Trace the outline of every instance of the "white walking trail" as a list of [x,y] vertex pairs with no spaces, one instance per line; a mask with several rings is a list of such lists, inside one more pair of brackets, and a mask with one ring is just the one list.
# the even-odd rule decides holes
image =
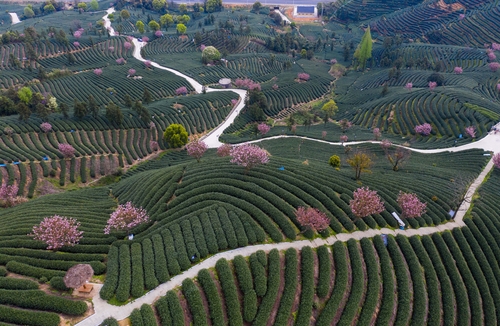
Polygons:
[[9,13],[9,14],[11,17],[12,21],[12,25],[16,24],[21,22],[19,18],[18,17],[17,13]]
[[[401,234],[406,236],[421,235],[427,235],[448,230],[466,225],[462,220],[472,204],[469,200],[465,200],[460,206],[454,219],[442,225],[403,230],[386,228],[337,234],[324,239],[305,240],[249,246],[219,253],[206,259],[180,274],[173,277],[167,282],[162,284],[139,298],[123,306],[114,306],[99,297],[98,291],[102,285],[96,284],[96,294],[93,300],[94,314],[79,322],[76,326],[92,326],[99,325],[104,319],[111,317],[120,320],[128,317],[133,310],[144,304],[151,304],[171,290],[181,285],[184,279],[196,277],[200,270],[214,267],[217,260],[223,258],[231,260],[238,255],[248,256],[259,250],[269,251],[273,249],[284,250],[291,248],[300,249],[305,246],[316,247],[332,244],[337,241],[345,242],[351,239],[359,240],[363,238],[384,234],[396,235]],[[482,149],[496,153],[500,153],[500,135],[491,134],[478,141],[462,146],[451,148],[428,150],[410,149],[417,152],[426,153],[455,152],[476,148]],[[204,139],[211,148],[215,148],[221,145],[218,139],[223,130],[232,123],[244,105],[245,90],[230,89],[240,95],[240,100],[223,123],[209,133]],[[492,158],[469,188],[465,197],[470,199],[494,166]],[[175,70],[161,66],[156,63],[151,63],[154,67],[172,72],[188,80],[197,92],[201,92],[202,85],[191,78]],[[288,136],[275,136],[266,139],[289,138],[300,138],[335,145],[343,145],[338,143],[304,137]],[[134,40],[134,57],[141,61],[147,61],[140,56],[140,48],[146,44]],[[106,15],[104,16],[105,24],[113,37],[114,32]],[[223,91],[223,90],[207,88],[207,92],[212,91]],[[347,144],[371,143],[367,142],[351,142]],[[114,12],[114,8],[109,8],[108,13]],[[500,129],[500,122],[496,127]],[[263,140],[248,142],[253,143]]]

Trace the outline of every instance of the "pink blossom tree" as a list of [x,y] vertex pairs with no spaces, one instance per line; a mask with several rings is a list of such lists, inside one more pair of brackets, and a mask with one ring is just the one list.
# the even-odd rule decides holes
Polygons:
[[132,228],[138,225],[149,221],[149,217],[146,211],[142,207],[136,208],[131,202],[127,202],[127,203],[123,205],[119,205],[115,211],[111,215],[107,222],[107,225],[104,230],[104,234],[109,234],[112,229],[121,230],[126,230],[128,235]]
[[495,166],[499,169],[500,169],[500,153],[498,153],[494,155],[492,159],[493,159],[493,162]]
[[465,128],[465,132],[469,137],[474,138],[476,137],[476,130],[474,126],[469,126]]
[[459,16],[459,20],[463,20],[465,18],[465,14],[460,14]]
[[155,36],[155,37],[159,38],[163,36],[163,35],[162,31],[158,30],[157,31],[156,30],[154,34]]
[[497,91],[500,91],[500,84],[497,84],[496,89],[497,87]]
[[456,66],[458,67],[454,67],[454,73],[457,74],[462,74],[463,72],[463,68]]
[[200,50],[202,51],[207,47],[203,44],[200,45]]
[[261,90],[261,85],[258,83],[248,78],[243,79],[239,78],[235,80],[235,84],[237,88],[241,88],[251,90]]
[[83,31],[83,28],[82,30],[78,30],[73,33],[73,35],[76,39],[80,39],[82,35]]
[[339,123],[342,130],[344,132],[351,128],[352,126],[352,122],[350,122],[350,121],[346,119],[342,119]]
[[73,44],[75,47],[79,47],[80,45],[81,44],[77,41],[73,42]]
[[58,149],[62,155],[66,158],[70,158],[74,156],[75,152],[75,150],[73,146],[69,144],[65,143],[61,143],[58,145]]
[[276,91],[277,89],[278,91],[279,87],[277,84],[273,84],[272,89]]
[[297,78],[301,81],[308,81],[310,79],[310,75],[306,73],[298,73]]
[[489,67],[492,72],[496,72],[500,67],[500,63],[496,62],[491,62],[490,64],[489,62]]
[[337,60],[335,59],[331,59],[330,61],[330,65],[331,64],[333,65],[337,63]]
[[238,103],[238,100],[236,99],[231,99],[231,103],[233,107],[234,106]]
[[270,130],[271,128],[270,126],[264,123],[261,123],[257,125],[257,128],[259,132],[261,135],[262,136],[266,135]]
[[145,66],[148,68],[152,67],[151,66],[151,61],[147,60],[145,61],[144,62]]
[[378,140],[381,136],[382,135],[380,129],[378,128],[374,128],[373,131],[373,133],[375,140]]
[[432,91],[437,87],[437,82],[430,81],[428,84],[429,90]]
[[298,223],[305,228],[310,229],[316,231],[320,231],[324,230],[329,227],[330,219],[326,215],[326,214],[322,212],[317,209],[310,207],[305,207],[301,206],[296,209],[295,215]]
[[405,87],[407,90],[411,91],[413,86],[414,85],[410,82],[406,84]]
[[422,202],[418,199],[417,195],[413,193],[405,193],[400,191],[397,198],[397,202],[400,207],[402,211],[402,216],[405,218],[415,218],[420,216],[425,213],[427,204]]
[[125,41],[123,45],[126,50],[127,50],[131,49],[132,45],[131,43],[127,41],[126,43]]
[[491,46],[492,50],[496,51],[500,51],[500,44],[496,43],[492,43]]
[[96,76],[101,76],[103,71],[101,70],[103,69],[98,68],[97,69],[93,69],[95,70],[93,71]]
[[217,151],[217,155],[220,157],[225,157],[230,156],[230,154],[232,149],[232,145],[230,144],[224,144],[219,147],[218,147]]
[[186,87],[185,86],[181,86],[183,87],[178,87],[180,88],[176,89],[175,93],[176,91],[176,95],[186,95],[187,93],[188,92]]
[[28,235],[32,237],[36,240],[44,241],[48,245],[46,249],[52,250],[56,250],[64,246],[73,246],[79,242],[84,232],[77,229],[81,224],[74,219],[56,215],[49,217],[45,217],[40,224],[33,226],[32,233]]
[[381,141],[380,145],[383,150],[389,149],[392,145],[392,142],[386,139],[385,139]]
[[15,205],[16,203],[17,194],[19,189],[17,185],[8,185],[4,183],[0,187],[0,206],[5,207],[11,207]]
[[47,122],[43,122],[40,126],[41,130],[46,133],[52,130],[52,126],[51,124]]
[[134,76],[136,72],[136,70],[132,68],[128,70],[128,75],[130,76]]
[[149,37],[145,36],[142,37],[143,42],[149,42]]
[[496,60],[496,56],[492,50],[490,48],[487,52],[488,59],[489,61],[493,61]]
[[159,145],[157,141],[151,140],[149,144],[152,151],[157,151],[159,149]]
[[431,133],[432,129],[431,125],[428,123],[423,123],[425,124],[415,126],[414,131],[419,134],[424,136],[428,136]]
[[128,42],[132,42],[134,38],[134,37],[129,35],[129,36],[126,37],[126,38]]
[[343,145],[343,143],[348,141],[348,136],[346,135],[342,135],[341,137],[340,135],[340,140],[342,143]]
[[352,212],[357,218],[363,218],[384,211],[384,205],[380,197],[377,193],[377,191],[371,190],[367,187],[362,187],[357,189],[353,193],[353,198],[350,202],[349,205]]
[[125,59],[123,58],[119,58],[115,60],[117,64],[122,65],[125,63]]
[[246,144],[238,146],[232,148],[230,154],[231,158],[230,162],[245,167],[245,174],[252,168],[262,164],[267,164],[269,161],[269,155],[267,151],[255,145],[249,144]]
[[327,135],[327,131],[322,131],[322,139],[324,140],[325,139]]
[[108,49],[109,52],[114,52],[114,48],[115,50],[114,46],[109,46]]
[[199,163],[201,158],[204,154],[208,148],[208,146],[205,142],[198,140],[196,140],[191,142],[186,145],[186,148],[188,155],[194,158],[195,158]]

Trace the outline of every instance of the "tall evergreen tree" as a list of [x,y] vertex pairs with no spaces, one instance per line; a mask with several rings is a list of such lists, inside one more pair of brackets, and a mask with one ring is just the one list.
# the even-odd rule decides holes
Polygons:
[[354,58],[357,59],[358,63],[361,67],[362,71],[363,70],[365,69],[367,60],[371,58],[372,56],[372,40],[371,36],[370,27],[368,26],[354,54]]
[[145,86],[142,99],[147,104],[151,102],[152,102],[152,96],[148,89]]
[[90,94],[88,98],[88,110],[92,116],[92,117],[97,118],[99,113],[100,107],[96,101],[92,94]]
[[120,108],[115,103],[111,102],[106,106],[106,118],[112,123],[118,126],[122,124],[123,120],[123,115]]

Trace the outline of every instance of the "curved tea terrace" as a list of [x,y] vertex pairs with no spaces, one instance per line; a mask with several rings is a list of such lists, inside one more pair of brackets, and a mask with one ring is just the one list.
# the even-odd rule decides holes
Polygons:
[[[249,246],[219,253],[210,257],[180,274],[173,277],[167,282],[160,285],[143,296],[123,306],[114,306],[100,298],[98,292],[93,299],[94,314],[79,322],[77,326],[90,326],[99,325],[104,319],[111,317],[120,320],[128,317],[134,309],[144,304],[151,304],[158,298],[165,295],[168,291],[180,286],[184,279],[196,277],[200,270],[213,267],[220,258],[231,260],[238,255],[249,256],[259,250],[269,251],[273,249],[284,250],[290,248],[300,249],[305,246],[316,247],[333,244],[338,241],[346,242],[350,239],[360,240],[362,238],[384,234],[412,236],[417,235],[427,235],[448,230],[458,227],[465,226],[463,219],[471,204],[467,199],[461,205],[453,221],[433,227],[423,227],[418,229],[394,230],[386,228],[369,230],[335,235],[324,239],[304,240],[289,242],[266,244]],[[482,149],[496,153],[500,153],[500,134],[491,133],[482,139],[462,146],[452,148],[428,150],[410,149],[417,152],[425,153],[456,152],[471,149]],[[247,90],[230,89],[240,95],[240,101],[233,109],[223,123],[206,135],[203,139],[212,149],[222,145],[219,141],[219,136],[234,120],[244,106],[244,98]],[[491,159],[483,170],[470,186],[465,197],[470,199],[493,167],[493,162]],[[202,92],[202,85],[191,78],[177,71],[152,62],[151,65],[159,69],[166,70],[184,78],[194,87],[197,92]],[[146,44],[134,38],[133,42],[135,46],[134,57],[141,61],[147,61],[140,56],[140,48]],[[343,145],[338,143],[304,137],[290,136],[275,136],[266,139],[288,138],[292,137],[311,140],[334,145]],[[116,35],[110,26],[110,22],[105,15],[105,25],[112,36]],[[367,143],[380,143],[375,141],[363,141],[361,142],[350,142],[346,144],[353,145]],[[107,10],[108,14],[114,12],[114,7]],[[222,90],[207,88],[207,92]],[[256,143],[264,140],[256,140],[247,143]],[[102,285],[96,284],[95,287],[99,290]],[[496,128],[500,129],[500,122]]]

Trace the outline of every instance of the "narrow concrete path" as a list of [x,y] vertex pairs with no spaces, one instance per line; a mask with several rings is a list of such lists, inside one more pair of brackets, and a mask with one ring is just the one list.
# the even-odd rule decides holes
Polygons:
[[11,17],[12,22],[11,24],[13,25],[21,22],[17,14],[18,13],[9,13],[9,14]]
[[[133,309],[138,308],[143,304],[151,304],[171,290],[181,285],[182,281],[187,278],[195,278],[201,269],[214,267],[216,262],[222,258],[231,260],[238,255],[248,256],[259,250],[269,251],[273,249],[284,250],[291,248],[300,249],[305,246],[316,247],[333,244],[338,241],[346,242],[350,239],[359,240],[363,238],[384,234],[396,235],[401,234],[405,236],[422,235],[427,235],[448,230],[465,225],[463,219],[471,204],[470,200],[477,189],[494,166],[492,158],[468,189],[466,196],[453,220],[439,226],[404,230],[383,228],[339,234],[323,239],[305,240],[249,246],[219,253],[206,259],[180,274],[173,277],[167,282],[160,285],[143,296],[123,306],[114,306],[100,298],[98,292],[93,299],[94,314],[75,325],[82,326],[92,326],[99,325],[105,318],[112,317],[118,320],[126,318],[130,315]],[[459,147],[433,150],[425,150],[411,149],[418,152],[427,153],[452,152],[461,151],[473,148],[479,148],[492,151],[496,153],[500,152],[500,135],[490,134],[479,141]],[[210,141],[211,146],[218,147],[220,143],[218,139],[220,134],[234,119],[244,105],[245,90],[231,90],[237,92],[240,96],[240,101],[231,112],[232,120],[228,117],[225,122],[213,130],[209,136],[205,137],[205,141]],[[254,143],[263,141],[267,139],[288,138],[298,138],[321,142],[333,145],[342,145],[342,144],[304,137],[288,136],[277,136],[250,142]],[[138,60],[145,61],[140,55],[140,47],[145,45],[134,39],[135,48],[134,55]],[[173,72],[180,76],[185,77],[182,73],[176,72],[156,64],[155,67]],[[188,80],[196,90],[200,84],[193,80],[193,82]],[[105,17],[105,26],[109,29],[111,34],[110,22]],[[369,142],[351,142],[346,144],[377,143],[368,141]],[[109,8],[108,13],[113,12],[114,8]],[[94,285],[100,290],[101,285]]]

